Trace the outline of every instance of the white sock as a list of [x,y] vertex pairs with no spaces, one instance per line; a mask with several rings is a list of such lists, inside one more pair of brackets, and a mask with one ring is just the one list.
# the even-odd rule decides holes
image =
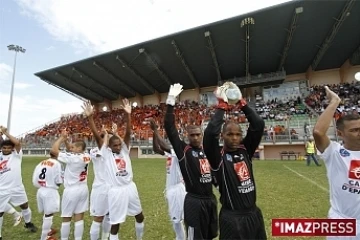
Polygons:
[[53,216],[47,217],[44,216],[43,219],[42,231],[41,236],[41,240],[46,240],[49,232],[50,232],[53,221]]
[[105,215],[102,224],[102,235],[101,239],[104,240],[108,240],[110,233],[111,226],[110,221],[109,215]]
[[185,238],[185,229],[183,224],[181,223],[183,222],[173,222],[173,228],[175,232],[176,238],[176,240],[184,240]]
[[70,223],[72,222],[63,222],[61,226],[61,240],[68,240],[70,233]]
[[117,233],[116,235],[110,234],[110,240],[119,240],[118,235]]
[[28,209],[22,210],[22,213],[25,223],[27,223],[31,222],[31,211],[30,207],[26,208]]
[[98,240],[99,236],[101,223],[93,221],[90,229],[90,239],[93,240]]
[[0,217],[0,238],[2,236],[1,233],[3,222],[3,217]]
[[8,213],[9,214],[14,214],[16,212],[15,208],[10,205],[11,204],[6,204],[6,206],[4,212]]
[[84,229],[84,221],[82,220],[75,222],[74,239],[77,240],[82,240]]
[[140,223],[139,223],[135,221],[135,227],[137,240],[141,240],[143,236],[144,230],[144,222]]

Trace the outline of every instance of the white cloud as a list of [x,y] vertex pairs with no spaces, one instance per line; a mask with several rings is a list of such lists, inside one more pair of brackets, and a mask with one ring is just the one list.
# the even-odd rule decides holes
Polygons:
[[26,83],[19,82],[15,82],[14,87],[16,89],[20,89],[18,90],[22,89],[26,89],[33,86],[33,85]]
[[[14,95],[13,102],[11,122],[11,134],[17,136],[30,130],[42,126],[47,123],[60,118],[62,114],[73,113],[78,113],[82,111],[81,108],[82,101],[75,99],[70,99],[70,97],[64,101],[63,99],[45,99],[36,97],[29,95],[23,95],[20,97]],[[0,112],[0,125],[7,125],[8,110],[9,98],[9,94],[4,93],[0,92],[1,111]]]
[[[284,0],[263,0],[253,1],[225,0],[219,1],[197,0],[136,0],[132,1],[118,0],[96,0],[92,1],[84,0],[59,1],[55,0],[15,0],[22,7],[22,13],[26,14],[29,18],[33,18],[57,40],[71,44],[75,49],[75,53],[80,53],[85,51],[90,54],[95,54],[116,49],[194,27],[238,15],[272,5],[284,2]],[[63,114],[81,111],[81,101],[71,97],[60,99],[56,97],[52,99],[44,99],[27,92],[28,95],[14,96],[11,131],[12,135],[18,135],[47,123],[51,120],[59,118]],[[0,86],[0,101],[1,105],[0,118],[0,124],[6,124],[9,100],[8,83],[5,89]],[[11,80],[12,67],[0,62],[0,82]],[[19,89],[25,89],[32,85],[18,82],[15,86]],[[52,50],[54,46],[48,46],[46,50]]]
[[8,80],[11,76],[12,71],[12,67],[4,63],[0,63],[0,81],[4,81]]
[[30,17],[34,17],[48,32],[58,40],[70,43],[79,51],[86,50],[93,54],[116,49],[179,31],[238,15],[272,5],[284,2],[284,0],[251,1],[227,0],[218,1],[198,0],[185,0],[181,1],[177,0],[138,0],[134,1],[114,0],[91,1],[85,0],[59,1],[57,0],[16,0],[22,8],[24,13]]
[[55,49],[55,47],[54,46],[50,46],[45,49],[47,51],[51,51]]

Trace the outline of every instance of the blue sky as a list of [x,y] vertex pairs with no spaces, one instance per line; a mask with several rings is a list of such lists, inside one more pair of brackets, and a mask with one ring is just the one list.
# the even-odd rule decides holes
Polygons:
[[220,1],[210,0],[136,0],[129,1],[114,0],[0,0],[0,125],[6,126],[14,57],[14,52],[8,51],[7,46],[11,44],[19,45],[26,49],[26,54],[18,54],[11,126],[11,133],[16,136],[41,126],[59,117],[63,114],[81,111],[81,101],[70,95],[54,87],[47,84],[35,77],[34,73],[95,55],[183,30],[234,16],[284,2],[284,0],[260,0],[252,1],[224,0]]

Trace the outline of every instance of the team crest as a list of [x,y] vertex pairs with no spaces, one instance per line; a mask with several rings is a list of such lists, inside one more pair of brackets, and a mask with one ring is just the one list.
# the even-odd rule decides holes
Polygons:
[[234,163],[234,169],[237,175],[239,180],[241,181],[245,181],[249,179],[250,178],[250,174],[247,166],[245,162],[244,161],[240,162]]
[[198,153],[196,151],[192,151],[192,153],[193,157],[197,158],[198,157]]
[[126,170],[126,164],[125,160],[121,158],[117,158],[116,160],[115,158],[115,161],[118,171],[116,175],[119,176],[124,176],[128,175],[127,171]]
[[346,157],[350,156],[350,154],[347,150],[343,149],[340,149],[340,154],[342,157]]
[[200,166],[200,170],[201,174],[206,174],[210,173],[210,165],[207,159],[199,159]]

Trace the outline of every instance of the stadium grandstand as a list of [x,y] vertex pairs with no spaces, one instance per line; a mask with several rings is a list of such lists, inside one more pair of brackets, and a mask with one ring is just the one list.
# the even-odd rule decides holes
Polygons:
[[[111,122],[123,123],[123,114],[118,108],[122,98],[128,98],[133,104],[132,156],[136,158],[152,156],[152,134],[147,120],[152,117],[162,126],[166,97],[170,84],[181,83],[185,89],[179,98],[176,110],[178,127],[181,135],[185,138],[183,129],[187,124],[195,122],[205,127],[213,111],[212,107],[216,102],[213,92],[216,87],[226,81],[232,81],[239,86],[250,105],[257,110],[266,121],[265,133],[257,154],[260,159],[279,159],[281,155],[294,156],[299,159],[304,155],[304,143],[310,135],[318,114],[327,106],[323,86],[327,85],[341,96],[342,100],[334,119],[349,112],[360,112],[360,83],[356,82],[354,76],[360,69],[360,2],[351,0],[343,1],[293,1],[156,39],[44,71],[34,74],[42,80],[83,100],[90,100],[97,109],[95,121],[110,127]],[[94,141],[86,118],[78,113],[64,115],[46,125],[22,135],[24,146],[24,154],[45,154],[62,129],[66,127],[70,130],[73,138],[84,138],[89,147],[94,146]],[[247,126],[246,119],[243,113],[234,107],[226,117],[235,120],[246,130]],[[331,127],[328,133],[331,138],[338,140],[335,129]]]

